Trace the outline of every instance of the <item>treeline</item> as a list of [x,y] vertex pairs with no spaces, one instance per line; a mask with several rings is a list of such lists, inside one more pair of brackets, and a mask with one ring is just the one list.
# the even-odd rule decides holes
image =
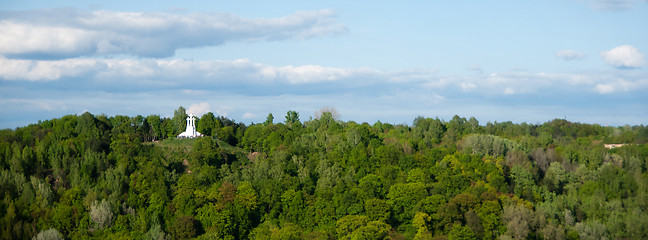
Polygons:
[[[291,111],[278,123],[271,114],[264,123],[246,125],[208,112],[197,120],[197,130],[208,137],[180,140],[174,137],[185,129],[186,110],[181,107],[169,118],[136,116],[70,115],[11,130],[0,130],[0,238],[5,239],[192,239],[561,239],[648,239],[648,126],[609,127],[557,119],[543,124],[515,124],[511,122],[481,124],[474,118],[453,117],[450,121],[419,117],[409,126],[377,122],[373,124],[339,121],[331,112],[323,112],[315,119],[301,121],[297,112]],[[616,149],[605,149],[604,143],[627,144]]]

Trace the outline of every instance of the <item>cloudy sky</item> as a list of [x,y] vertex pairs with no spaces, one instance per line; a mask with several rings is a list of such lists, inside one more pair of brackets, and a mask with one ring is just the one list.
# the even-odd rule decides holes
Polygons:
[[287,111],[296,110],[305,121],[321,107],[333,106],[340,112],[342,120],[373,123],[377,121],[410,124],[417,115],[449,120],[455,114],[466,117],[475,116],[483,124],[489,121],[506,121],[540,123],[556,118],[603,125],[648,124],[648,0],[480,1],[370,1],[223,1],[193,2],[163,1],[58,1],[0,0],[0,128],[13,128],[44,120],[88,111],[94,114],[151,115],[171,116],[180,105],[199,116],[209,111],[246,123],[264,121],[268,113],[273,113],[276,122],[282,121]]

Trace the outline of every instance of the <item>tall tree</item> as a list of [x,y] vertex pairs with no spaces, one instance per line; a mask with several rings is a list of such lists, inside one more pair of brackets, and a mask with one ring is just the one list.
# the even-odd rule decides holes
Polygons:
[[272,113],[269,113],[267,117],[265,123],[264,121],[264,125],[269,126],[267,125],[272,125],[274,121],[274,117],[273,117]]
[[300,124],[299,113],[291,110],[292,111],[288,111],[285,117],[285,124],[290,127],[291,127],[296,124]]
[[161,124],[161,120],[159,116],[160,115],[149,115],[146,119],[146,120],[150,126],[151,136],[151,140],[154,141],[164,138],[164,136]]
[[188,116],[184,107],[180,106],[177,110],[174,111],[174,115],[172,119],[174,130],[174,135],[177,135],[183,132],[186,128],[186,119]]
[[216,133],[220,128],[220,124],[217,120],[212,112],[208,112],[201,117],[199,122],[196,123],[197,131],[205,135],[210,136],[214,136]]
[[336,108],[331,106],[327,106],[322,108],[321,108],[316,112],[315,113],[315,119],[320,119],[324,114],[325,113],[329,113],[332,119],[333,118],[335,120],[339,120],[340,116],[340,114]]

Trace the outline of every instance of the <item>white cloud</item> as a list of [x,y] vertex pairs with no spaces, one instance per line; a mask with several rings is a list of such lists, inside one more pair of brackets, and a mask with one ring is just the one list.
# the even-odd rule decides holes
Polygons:
[[40,26],[27,23],[14,22],[6,20],[0,21],[0,54],[8,55],[17,54],[40,54],[63,55],[73,55],[85,52],[93,51],[92,40],[102,37],[95,32],[69,27],[47,26]]
[[608,81],[597,84],[594,89],[597,93],[602,94],[609,94],[619,92],[628,92],[633,91],[639,89],[644,89],[648,87],[648,78],[636,80],[637,81],[629,81],[621,78],[610,81]]
[[[359,69],[347,69],[327,67],[312,65],[305,65],[296,67],[288,66],[272,69],[273,75],[275,76],[284,78],[291,83],[299,84],[300,83],[328,82],[337,81],[354,76],[376,74],[375,70],[363,68]],[[265,67],[264,71],[268,71],[270,69]]]
[[612,85],[613,84],[597,84],[595,88],[596,91],[601,94],[606,94],[614,92],[615,89],[614,88]]
[[444,86],[446,82],[442,79],[439,79],[435,70],[421,69],[412,69],[408,70],[403,70],[391,73],[389,73],[389,81],[397,83],[418,82],[428,82],[431,87],[440,87]]
[[[216,115],[226,117],[228,117],[232,111],[235,111],[235,108],[231,106],[227,106],[219,105],[215,110]],[[224,102],[225,98],[222,96],[218,96],[222,99],[221,100],[217,102]]]
[[[445,76],[433,71],[415,70],[384,72],[369,68],[337,68],[315,65],[293,66],[273,66],[242,59],[230,61],[226,60],[210,60],[202,61],[171,59],[107,59],[75,58],[60,60],[19,60],[0,57],[0,81],[11,81],[13,85],[39,81],[63,88],[118,92],[173,90],[185,96],[204,97],[212,90],[216,89],[248,95],[318,94],[339,93],[373,95],[415,89],[422,89],[428,91],[458,92],[474,95],[516,95],[531,94],[550,91],[581,92],[587,91],[605,94],[619,92],[637,91],[648,87],[646,73],[639,71],[612,70],[603,72],[561,73],[539,73],[515,71],[493,73],[481,75],[472,74],[453,76]],[[205,100],[197,99],[192,103],[203,103]],[[196,105],[203,108],[211,108],[207,105]]]
[[0,78],[11,80],[44,81],[49,81],[56,80],[67,77],[75,77],[87,74],[91,74],[101,70],[105,65],[93,59],[69,59],[57,61],[44,61],[22,60],[8,59],[0,56]]
[[463,91],[470,91],[474,90],[477,87],[476,84],[469,82],[462,82],[461,81],[460,86]]
[[186,95],[194,96],[198,96],[208,94],[208,91],[202,90],[183,89],[182,89],[181,92],[182,93]]
[[249,112],[245,112],[242,116],[242,118],[247,120],[251,119],[256,118],[257,115]]
[[65,9],[16,12],[4,12],[0,24],[0,55],[33,58],[62,58],[97,55],[110,55],[123,54],[144,57],[171,57],[177,49],[220,45],[232,41],[269,41],[289,39],[304,39],[326,35],[339,34],[347,31],[346,26],[335,21],[335,15],[331,10],[309,11],[301,11],[285,17],[260,19],[262,18],[249,19],[226,13],[189,14],[96,11],[92,12]]
[[592,7],[598,10],[607,11],[615,11],[628,10],[633,8],[636,4],[647,3],[648,3],[648,1],[646,0],[587,0],[591,2]]
[[569,61],[574,60],[581,59],[585,58],[585,54],[583,53],[572,50],[562,50],[557,52],[556,51],[556,56],[561,59]]
[[266,86],[323,84],[329,82],[339,82],[346,85],[363,84],[364,79],[384,80],[391,76],[366,68],[334,68],[315,65],[293,66],[272,66],[251,62],[245,58],[233,61],[219,60],[195,61],[191,60],[133,59],[101,59],[77,58],[58,60],[21,60],[4,58],[0,56],[0,79],[16,81],[53,81],[84,76],[86,80],[83,85],[94,83],[104,86],[118,86],[123,89],[135,88],[139,87],[155,89],[164,88],[176,88],[180,87],[186,90],[198,90],[205,87],[212,87],[224,84],[228,86],[238,86],[246,88],[256,85]]
[[[105,114],[109,116],[119,114],[132,116],[156,114],[172,118],[173,110],[180,106],[186,106],[202,101],[211,103],[214,114],[245,122],[263,122],[268,113],[274,113],[275,119],[283,118],[282,113],[292,110],[299,112],[301,121],[307,121],[312,114],[323,106],[335,106],[341,113],[344,121],[367,122],[371,124],[377,121],[399,124],[411,124],[414,118],[420,115],[450,120],[454,114],[466,117],[475,116],[483,124],[489,121],[506,121],[540,123],[559,117],[568,116],[569,121],[576,121],[615,124],[645,124],[646,114],[646,97],[635,91],[632,102],[617,101],[613,98],[604,98],[614,104],[602,104],[595,91],[579,94],[556,94],[549,91],[534,95],[515,94],[500,98],[479,97],[478,93],[458,93],[445,89],[437,93],[423,89],[399,89],[391,93],[368,96],[332,93],[328,94],[290,94],[265,96],[234,94],[211,88],[205,96],[177,95],[180,90],[170,91],[155,91],[116,93],[84,92],[50,89],[35,92],[29,91],[7,99],[7,87],[0,85],[0,128],[22,126],[42,120],[60,117],[67,114],[75,114],[87,109],[94,114]],[[570,104],[574,98],[584,98],[584,104]]]
[[593,88],[594,92],[602,94],[637,91],[648,88],[648,76],[644,73],[637,73],[615,70],[613,71],[581,73],[544,73],[512,72],[492,73],[487,76],[481,77],[468,76],[466,77],[456,77],[451,79],[445,88],[448,89],[455,85],[463,92],[467,92],[475,94],[492,95],[514,95],[534,94],[550,92],[554,93],[558,91],[565,92],[576,93],[591,92]]
[[644,55],[636,48],[630,45],[623,45],[614,48],[610,50],[601,52],[601,57],[610,65],[619,68],[639,68],[645,65]]
[[[26,123],[80,112],[86,109],[93,113],[139,115],[172,113],[178,106],[188,106],[187,111],[200,116],[209,110],[220,116],[231,116],[246,122],[262,122],[268,113],[284,113],[290,109],[302,113],[301,120],[307,120],[312,113],[323,106],[336,106],[347,120],[374,122],[378,120],[396,123],[410,123],[413,118],[421,114],[449,119],[455,114],[468,117],[474,115],[481,121],[500,120],[546,121],[556,116],[553,110],[544,111],[541,107],[565,106],[577,99],[594,99],[603,94],[615,94],[613,98],[633,98],[633,110],[645,108],[645,97],[640,95],[648,89],[648,76],[644,70],[628,71],[613,69],[595,72],[559,73],[536,73],[529,71],[514,71],[485,74],[445,75],[433,71],[413,70],[383,72],[367,68],[335,68],[315,65],[297,66],[273,66],[242,59],[230,61],[221,60],[201,61],[170,59],[99,59],[77,58],[61,60],[20,60],[0,58],[0,126],[15,127],[14,119],[26,119]],[[607,108],[606,111],[635,122],[645,118],[631,116],[623,111]],[[521,116],[510,113],[520,111],[547,113],[541,117]],[[572,105],[563,112],[570,114],[581,107]],[[600,114],[601,110],[597,109],[587,114]],[[583,104],[596,105],[587,100]]]
[[206,113],[211,111],[211,107],[209,103],[205,102],[203,102],[199,103],[190,105],[188,109],[187,108],[187,113],[189,113],[199,117]]

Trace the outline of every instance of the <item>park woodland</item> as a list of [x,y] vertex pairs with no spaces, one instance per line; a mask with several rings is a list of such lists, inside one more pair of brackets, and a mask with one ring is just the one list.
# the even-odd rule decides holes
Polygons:
[[607,126],[556,119],[542,123],[480,122],[474,117],[455,116],[450,119],[418,117],[407,123],[363,123],[341,120],[336,112],[323,111],[307,119],[294,110],[275,117],[270,113],[264,123],[244,123],[210,113],[195,116],[195,137],[178,138],[187,128],[188,113],[180,106],[171,117],[107,115],[86,113],[41,121],[24,127],[0,130],[0,239],[568,239],[648,239],[648,126]]

